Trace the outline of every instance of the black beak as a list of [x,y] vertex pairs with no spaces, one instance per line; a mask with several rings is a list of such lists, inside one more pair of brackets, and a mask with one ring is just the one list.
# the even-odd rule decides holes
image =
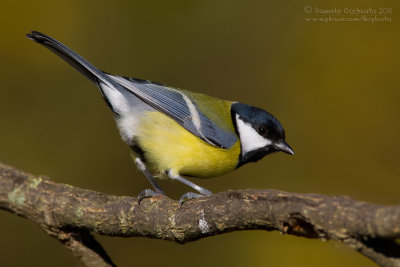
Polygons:
[[288,154],[293,155],[295,154],[293,150],[290,146],[289,144],[288,144],[284,141],[280,141],[274,144],[275,148],[279,151],[281,151]]

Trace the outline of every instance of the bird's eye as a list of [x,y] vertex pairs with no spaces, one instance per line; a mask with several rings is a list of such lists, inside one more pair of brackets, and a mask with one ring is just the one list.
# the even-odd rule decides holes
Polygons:
[[257,130],[260,135],[263,136],[267,135],[267,131],[268,132],[266,128],[262,126],[258,127],[258,130]]

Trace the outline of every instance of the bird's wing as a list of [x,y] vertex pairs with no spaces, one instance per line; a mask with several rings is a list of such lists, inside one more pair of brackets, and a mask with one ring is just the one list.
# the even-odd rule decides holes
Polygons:
[[175,89],[156,83],[150,82],[150,81],[118,76],[110,75],[108,76],[124,87],[130,92],[152,107],[169,116],[186,129],[204,141],[216,147],[227,149],[237,142],[237,136],[233,133],[221,128],[214,123],[208,118],[197,108],[195,103],[187,96],[183,93]]

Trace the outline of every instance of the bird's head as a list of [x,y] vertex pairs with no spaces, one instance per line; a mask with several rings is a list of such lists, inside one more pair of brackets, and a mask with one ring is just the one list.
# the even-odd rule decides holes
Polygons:
[[279,121],[274,116],[262,109],[237,102],[233,104],[231,108],[232,118],[235,124],[236,130],[239,136],[241,144],[241,156],[239,166],[240,166],[248,162],[254,162],[259,160],[270,153],[281,151],[288,154],[294,155],[294,150],[285,142],[285,131]]

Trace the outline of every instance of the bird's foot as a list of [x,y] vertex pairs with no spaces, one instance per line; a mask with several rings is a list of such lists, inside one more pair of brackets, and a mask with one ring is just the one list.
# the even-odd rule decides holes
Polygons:
[[165,196],[165,193],[163,191],[159,190],[154,191],[150,189],[146,189],[139,193],[138,198],[138,204],[140,204],[143,199],[153,197],[161,196]]
[[212,195],[212,192],[203,188],[204,190],[201,191],[201,194],[192,192],[188,192],[181,196],[180,200],[179,201],[180,207],[182,207],[183,203],[189,200],[194,199],[202,198],[203,197]]

